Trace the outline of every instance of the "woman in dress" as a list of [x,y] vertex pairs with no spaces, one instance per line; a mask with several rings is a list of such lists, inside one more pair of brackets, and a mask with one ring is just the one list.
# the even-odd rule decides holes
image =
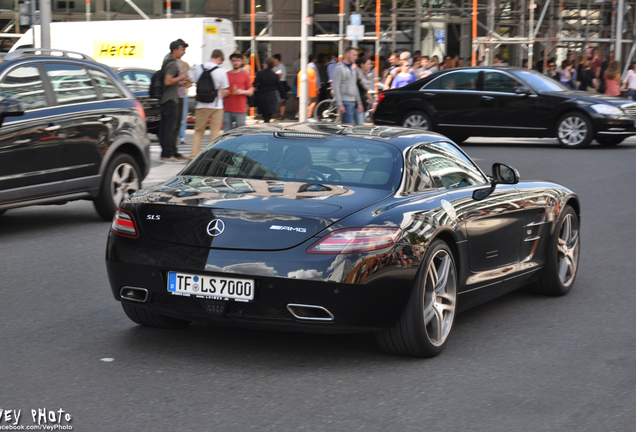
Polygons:
[[273,71],[274,64],[273,59],[269,58],[264,62],[264,68],[256,74],[255,80],[253,84],[256,92],[256,104],[258,111],[263,117],[264,123],[268,123],[277,109],[278,102],[284,100],[284,95],[280,79]]
[[632,61],[630,69],[623,80],[623,84],[622,88],[628,91],[627,97],[632,100],[636,101],[636,61]]
[[612,96],[621,96],[621,91],[620,87],[621,83],[620,64],[616,61],[612,61],[604,72],[603,77],[605,81],[606,86],[604,94]]
[[410,69],[408,61],[403,61],[400,66],[400,72],[396,74],[396,75],[391,84],[391,88],[399,88],[412,83],[418,79],[415,75]]

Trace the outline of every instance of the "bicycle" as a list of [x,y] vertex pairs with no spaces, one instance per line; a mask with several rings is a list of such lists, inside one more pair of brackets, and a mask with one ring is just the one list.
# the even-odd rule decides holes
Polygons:
[[333,123],[337,123],[340,119],[340,113],[338,110],[335,99],[325,99],[317,104],[314,110],[313,117],[318,122]]

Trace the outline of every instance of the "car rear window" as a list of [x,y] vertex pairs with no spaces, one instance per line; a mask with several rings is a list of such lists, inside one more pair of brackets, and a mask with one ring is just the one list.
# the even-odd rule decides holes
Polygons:
[[385,189],[396,189],[401,177],[402,158],[398,150],[393,146],[380,143],[370,143],[366,140],[349,137],[314,139],[302,139],[280,138],[269,135],[244,135],[222,139],[204,151],[183,171],[182,175],[294,181],[302,182],[356,185]]

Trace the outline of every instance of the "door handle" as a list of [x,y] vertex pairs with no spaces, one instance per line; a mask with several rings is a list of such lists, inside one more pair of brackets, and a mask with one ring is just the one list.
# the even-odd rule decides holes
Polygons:
[[113,120],[113,117],[109,116],[106,116],[102,117],[98,120],[100,121],[104,123],[105,123],[109,122]]
[[489,101],[494,99],[494,97],[482,95],[481,98],[483,100]]
[[431,97],[436,95],[433,93],[427,92],[423,94],[426,97]]
[[47,132],[51,132],[59,130],[62,127],[59,125],[50,125],[47,127],[43,129]]

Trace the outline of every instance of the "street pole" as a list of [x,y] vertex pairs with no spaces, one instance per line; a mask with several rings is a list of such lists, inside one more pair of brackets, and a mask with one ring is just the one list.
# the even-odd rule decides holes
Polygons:
[[166,2],[166,18],[169,19],[171,18],[171,2],[172,1],[168,0]]
[[51,47],[50,27],[52,11],[51,8],[51,0],[40,0],[40,17],[41,25],[40,29],[41,37],[41,48],[50,49]]
[[343,60],[344,38],[344,0],[340,0],[339,5],[339,32],[340,38],[338,46],[338,51],[339,61]]
[[473,0],[472,17],[472,35],[473,43],[471,43],[471,49],[472,53],[471,60],[471,66],[477,66],[477,60],[476,58],[477,54],[476,52],[477,46],[474,45],[474,41],[477,36],[477,25],[478,13],[477,6],[478,2],[477,0]]
[[90,0],[86,0],[86,21],[90,21]]
[[300,69],[301,67],[300,75],[299,98],[299,121],[303,122],[307,121],[308,90],[307,71],[306,73],[308,58],[307,46],[308,38],[308,22],[309,18],[308,13],[308,0],[302,0],[301,7],[301,50]]
[[616,44],[615,51],[614,60],[620,62],[622,58],[622,38],[623,16],[624,0],[618,0],[618,7],[616,23]]

